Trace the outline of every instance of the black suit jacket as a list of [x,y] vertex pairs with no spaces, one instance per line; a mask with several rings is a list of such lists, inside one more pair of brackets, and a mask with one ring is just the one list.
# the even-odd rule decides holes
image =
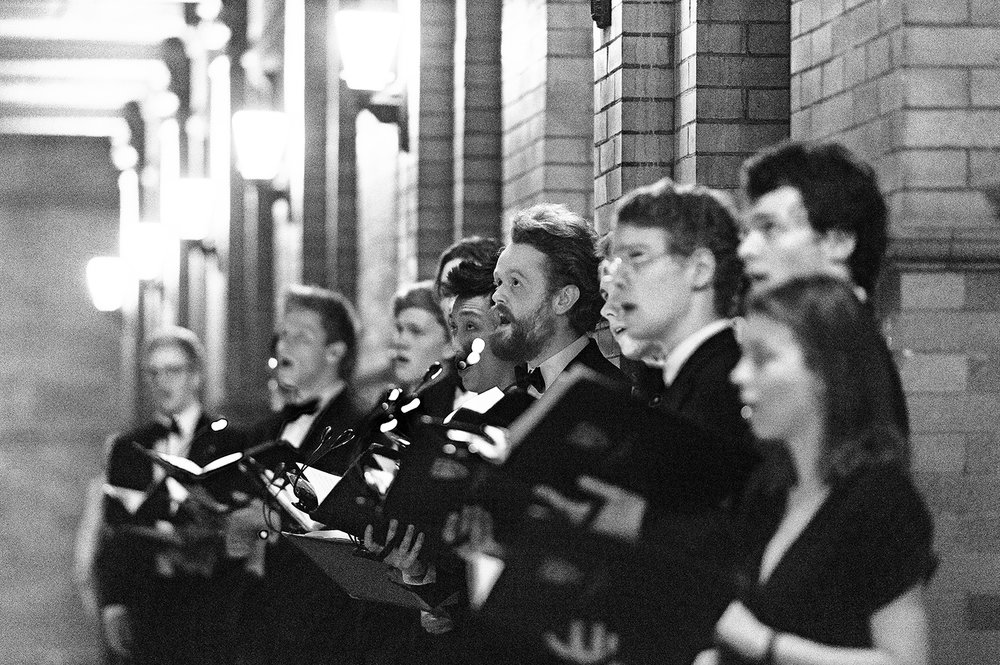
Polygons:
[[[249,590],[241,623],[244,629],[239,662],[248,664],[299,664],[307,662],[336,662],[342,658],[354,658],[354,602],[316,565],[284,537],[267,547],[264,578]],[[273,470],[279,463],[304,462],[322,442],[326,428],[330,428],[329,436],[336,437],[345,429],[356,425],[363,416],[355,400],[352,389],[349,385],[318,414],[298,450],[285,447],[263,453],[256,458],[260,464]],[[286,424],[279,414],[274,414],[251,428],[246,441],[247,446],[277,440]],[[331,452],[315,464],[317,468],[340,476],[345,471],[354,453],[354,446],[345,446]]]
[[664,389],[658,401],[655,396],[652,401],[656,408],[679,414],[716,437],[729,467],[726,471],[727,499],[731,502],[738,499],[752,470],[760,460],[749,426],[741,414],[742,407],[738,390],[729,378],[741,355],[733,330],[727,327],[703,342],[684,363],[671,384]]
[[571,360],[567,366],[567,370],[576,365],[584,366],[608,379],[625,390],[629,390],[629,382],[627,376],[617,367],[603,355],[595,339],[590,339],[587,344],[579,354]]
[[[302,441],[302,445],[297,449],[285,447],[257,455],[255,459],[264,466],[273,470],[279,463],[304,462],[312,455],[323,441],[325,436],[335,439],[346,429],[356,426],[362,418],[362,411],[355,398],[352,388],[348,385],[339,395],[332,400],[318,413]],[[273,414],[248,429],[245,445],[250,446],[278,440],[287,422],[278,414]],[[343,474],[352,458],[353,446],[343,446],[330,452],[314,464],[318,469],[339,475]]]
[[[144,603],[154,602],[150,597],[150,590],[157,576],[155,557],[165,546],[141,535],[132,527],[151,528],[157,520],[184,521],[184,513],[171,514],[169,496],[162,482],[154,487],[154,464],[147,456],[135,448],[133,441],[150,450],[169,435],[168,429],[159,422],[151,422],[115,437],[111,444],[107,462],[106,477],[108,484],[128,489],[149,492],[148,497],[133,515],[118,500],[106,497],[104,508],[106,532],[99,545],[95,560],[95,575],[102,604],[124,604],[134,608]],[[213,432],[208,425],[215,419],[204,412],[198,420],[188,456],[191,460],[202,465],[224,454],[228,447],[226,434]]]

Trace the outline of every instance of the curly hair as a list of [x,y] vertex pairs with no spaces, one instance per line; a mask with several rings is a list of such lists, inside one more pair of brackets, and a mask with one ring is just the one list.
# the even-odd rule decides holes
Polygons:
[[699,248],[709,249],[715,260],[715,269],[713,277],[714,305],[716,313],[723,317],[734,316],[739,310],[744,284],[742,263],[737,254],[739,234],[735,211],[730,200],[723,192],[698,185],[679,185],[669,178],[663,178],[655,183],[632,190],[619,201],[616,214],[617,224],[660,229],[666,232],[670,252],[689,258]]
[[596,252],[596,234],[583,218],[560,204],[544,203],[516,212],[513,218],[512,243],[530,245],[546,256],[547,282],[550,294],[568,285],[575,285],[580,293],[577,301],[569,312],[569,322],[575,332],[582,334],[592,331],[600,318],[600,310],[603,304],[600,294],[598,269],[600,260]]

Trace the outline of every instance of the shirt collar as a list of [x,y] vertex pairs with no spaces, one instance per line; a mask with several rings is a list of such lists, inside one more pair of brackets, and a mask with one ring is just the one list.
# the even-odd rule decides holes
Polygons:
[[[545,360],[538,366],[544,380],[546,389],[550,388],[573,359],[586,347],[591,339],[585,333],[558,352]],[[531,371],[535,368],[529,365],[527,370]]]
[[694,332],[679,343],[668,353],[663,363],[663,371],[664,383],[668,386],[674,381],[684,364],[705,341],[723,330],[732,326],[731,319],[721,319],[712,322]]
[[180,432],[180,439],[185,440],[190,439],[193,435],[196,429],[198,421],[201,416],[201,406],[197,403],[193,403],[184,409],[170,416],[158,415],[156,418],[169,427],[171,418],[176,422]]
[[340,380],[320,391],[316,396],[319,400],[319,405],[317,410],[317,414],[329,406],[344,390],[346,386],[346,381]]

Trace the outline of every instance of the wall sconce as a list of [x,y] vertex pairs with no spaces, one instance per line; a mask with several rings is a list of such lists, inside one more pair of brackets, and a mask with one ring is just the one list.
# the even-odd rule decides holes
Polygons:
[[397,57],[401,28],[401,18],[398,12],[378,9],[342,9],[335,14],[336,39],[340,47],[342,66],[341,77],[349,88],[374,92],[382,90],[395,81]]
[[156,222],[140,222],[123,230],[122,245],[122,257],[128,270],[141,282],[152,282],[161,280],[168,253],[176,250],[176,241],[172,242],[163,224]]
[[[407,110],[408,103],[405,82],[397,78],[398,53],[402,31],[402,19],[398,11],[382,8],[362,9],[367,3],[360,3],[359,8],[341,9],[334,17],[337,44],[339,45],[342,67],[341,77],[349,88],[370,94],[363,104],[380,122],[399,125],[399,145],[402,151],[408,151],[409,136]],[[384,7],[386,3],[375,3],[380,7]]]
[[125,265],[120,257],[101,256],[90,259],[86,268],[86,281],[89,293],[94,306],[98,311],[109,312],[120,310],[123,305],[129,280]]
[[591,0],[591,15],[593,20],[598,28],[605,29],[611,26],[612,22],[611,13],[611,0]]
[[213,182],[207,178],[183,177],[179,179],[164,181],[161,199],[161,218],[179,239],[200,241],[208,237],[215,208]]
[[282,167],[288,138],[288,123],[284,113],[276,111],[253,109],[247,109],[235,112],[232,119],[233,140],[236,152],[237,168],[244,179],[252,181],[269,181],[274,179]]

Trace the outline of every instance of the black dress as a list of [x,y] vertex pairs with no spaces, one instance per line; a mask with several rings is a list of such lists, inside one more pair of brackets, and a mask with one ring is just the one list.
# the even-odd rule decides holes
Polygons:
[[777,631],[789,633],[830,646],[869,648],[873,645],[868,622],[873,614],[916,584],[926,581],[933,573],[936,561],[932,551],[932,522],[923,501],[905,472],[889,467],[863,470],[836,486],[795,541],[789,547],[765,583],[758,582],[762,557],[784,514],[785,496],[755,497],[743,503],[747,519],[747,555],[739,577],[743,587],[742,602],[761,622]]

